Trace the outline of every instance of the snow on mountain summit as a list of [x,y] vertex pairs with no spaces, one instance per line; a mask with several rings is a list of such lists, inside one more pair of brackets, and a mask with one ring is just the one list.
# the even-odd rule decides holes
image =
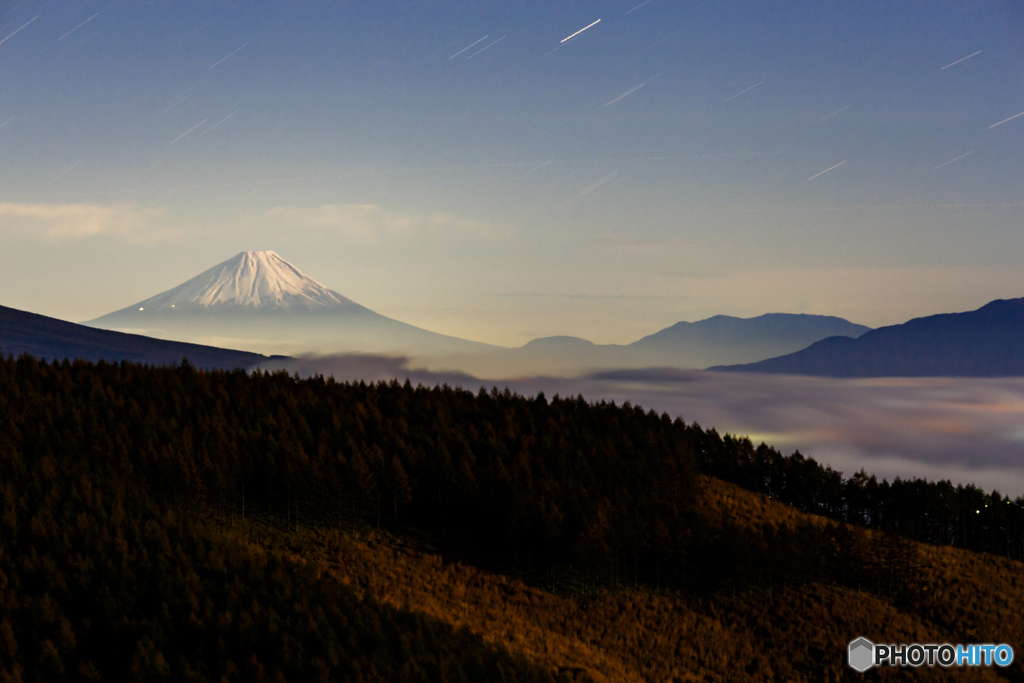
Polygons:
[[348,299],[311,278],[272,251],[246,251],[160,294],[84,323],[93,327],[230,348],[248,349],[270,354],[337,353],[386,353],[413,355],[482,351],[493,347],[421,329],[377,313]]
[[174,288],[134,305],[131,309],[153,312],[221,310],[255,309],[265,311],[351,311],[362,307],[306,275],[272,251],[247,251],[217,265]]

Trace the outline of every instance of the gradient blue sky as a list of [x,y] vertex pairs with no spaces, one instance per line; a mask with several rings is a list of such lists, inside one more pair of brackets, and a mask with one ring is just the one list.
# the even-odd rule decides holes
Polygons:
[[[663,0],[528,2],[204,2],[160,0],[129,2],[7,0],[0,13],[0,303],[72,320],[89,319],[156,294],[245,249],[272,249],[324,284],[386,315],[441,332],[497,344],[519,345],[539,335],[574,334],[599,342],[629,342],[683,319],[776,312],[833,313],[873,327],[931,313],[973,309],[992,299],[1024,296],[1024,163],[1024,116],[993,126],[1024,111],[1024,9],[1011,2]],[[565,44],[560,40],[599,19],[598,23]]]

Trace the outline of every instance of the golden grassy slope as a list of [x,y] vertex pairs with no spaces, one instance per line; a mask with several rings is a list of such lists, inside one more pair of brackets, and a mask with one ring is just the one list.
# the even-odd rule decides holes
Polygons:
[[[571,679],[601,681],[729,681],[752,680],[820,681],[840,680],[855,674],[845,664],[845,644],[859,634],[880,642],[1008,642],[1017,648],[1024,633],[1019,605],[1024,604],[1022,563],[945,548],[920,546],[922,596],[917,607],[841,587],[817,584],[736,595],[704,595],[633,590],[606,591],[587,601],[578,601],[413,548],[400,540],[374,533],[357,538],[339,532],[306,531],[273,536],[269,543],[297,557],[317,563],[323,573],[394,606],[408,606],[483,635],[487,640],[524,654],[548,666],[568,671]],[[722,482],[710,480],[704,491],[708,523],[760,524],[794,523],[811,519],[796,510]],[[993,669],[942,670],[925,668],[914,671],[875,672],[887,678],[911,675],[920,680],[1000,680]]]

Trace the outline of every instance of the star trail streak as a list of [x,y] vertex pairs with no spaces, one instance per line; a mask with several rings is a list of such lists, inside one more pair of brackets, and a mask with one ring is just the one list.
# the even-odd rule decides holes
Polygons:
[[168,144],[173,144],[185,137],[189,134],[203,125],[208,119],[203,119],[202,121],[186,131],[174,139]]
[[31,24],[40,17],[37,15],[23,25],[7,36],[0,41],[0,45],[6,42],[12,37]]
[[841,162],[812,176],[807,180],[812,180],[828,172],[845,164],[846,160]]
[[571,35],[561,40],[560,42],[564,43],[599,23],[600,23],[601,19],[600,18],[595,21],[587,26],[577,31]]
[[58,38],[58,42],[63,40],[70,35],[87,24],[99,14],[98,12],[93,15],[74,28],[70,31]]
[[758,83],[753,85],[726,99],[725,102],[728,102],[756,88],[765,82],[763,80]]
[[486,35],[483,37],[454,54],[449,57],[449,60],[454,58],[465,52],[471,48],[487,39],[490,35]]
[[979,51],[944,66],[939,70],[944,70],[953,66],[969,59],[981,53],[981,49]]

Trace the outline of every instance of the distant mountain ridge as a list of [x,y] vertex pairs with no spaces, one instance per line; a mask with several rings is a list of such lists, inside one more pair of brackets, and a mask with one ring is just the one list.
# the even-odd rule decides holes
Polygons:
[[819,340],[834,336],[855,338],[869,331],[869,327],[852,323],[840,317],[805,314],[770,313],[747,319],[721,315],[695,322],[681,322],[634,342],[630,348],[663,358],[670,354],[685,354],[693,359],[694,367],[705,367],[710,364],[730,362],[718,359],[730,357],[767,358],[804,347]]
[[991,301],[975,311],[935,315],[913,319],[903,324],[884,327],[868,332],[856,339],[837,337],[821,340],[798,352],[753,363],[708,368],[715,371],[793,374],[838,377],[885,377],[962,376],[981,377],[1024,376],[1024,298]]
[[530,374],[573,374],[598,370],[649,367],[665,367],[697,369],[713,365],[758,360],[798,350],[822,339],[839,335],[857,337],[872,329],[838,317],[803,314],[772,313],[750,318],[720,315],[696,322],[680,322],[628,345],[599,345],[578,337],[557,336],[534,339],[518,349],[503,349],[460,359],[462,370],[489,377],[497,371],[510,376]]
[[208,369],[250,369],[273,359],[259,354],[200,345],[155,339],[139,335],[96,329],[0,305],[0,354],[17,356],[23,353],[46,359],[81,359],[95,362],[101,360],[116,362],[124,360],[151,365],[179,365],[185,357],[196,367]]
[[217,346],[291,355],[334,353],[404,354],[435,369],[456,370],[497,379],[533,374],[573,375],[601,369],[665,366],[686,369],[761,360],[800,349],[822,339],[835,335],[858,336],[870,329],[833,316],[773,313],[746,319],[722,315],[695,322],[681,322],[627,345],[598,345],[577,337],[561,336],[536,339],[515,350],[435,333],[380,315],[317,282],[273,251],[246,251],[239,254],[166,291],[85,323],[94,327]]

